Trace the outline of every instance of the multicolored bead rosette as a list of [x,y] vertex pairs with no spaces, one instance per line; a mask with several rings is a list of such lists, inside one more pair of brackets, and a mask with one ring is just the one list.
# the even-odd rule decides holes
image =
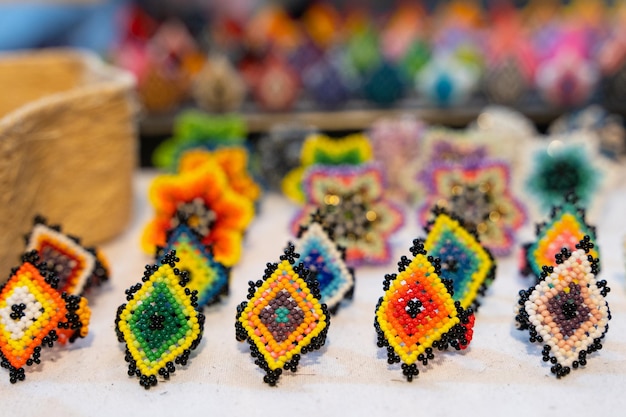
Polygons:
[[186,287],[193,291],[198,291],[198,305],[202,306],[212,304],[219,301],[220,296],[229,294],[230,269],[215,260],[210,246],[204,245],[200,236],[183,221],[179,225],[169,231],[167,237],[167,245],[163,248],[157,248],[156,260],[158,261],[174,250],[179,261],[177,265],[179,270],[187,272],[189,281]]
[[275,386],[284,369],[296,372],[302,355],[319,349],[325,344],[330,318],[326,304],[320,302],[321,295],[318,282],[310,271],[301,263],[295,264],[299,254],[295,253],[293,244],[289,244],[284,253],[280,258],[280,263],[268,263],[262,280],[249,282],[248,299],[238,306],[235,325],[237,341],[247,340],[256,364],[265,372],[264,381],[271,386]]
[[465,165],[455,164],[451,165],[443,164],[433,166],[428,175],[426,183],[429,191],[428,197],[418,213],[422,224],[427,222],[431,207],[437,205],[460,217],[466,227],[476,229],[482,243],[496,256],[506,256],[511,252],[515,239],[515,232],[527,221],[527,215],[523,205],[513,194],[511,190],[510,168],[507,163],[499,161],[485,161]]
[[91,313],[85,298],[67,293],[59,293],[57,288],[59,281],[55,274],[49,270],[45,264],[41,263],[36,251],[31,251],[24,255],[22,265],[14,270],[10,278],[0,290],[0,365],[9,371],[10,383],[25,380],[25,367],[40,363],[41,349],[46,346],[51,348],[56,340],[61,343],[74,342],[78,337],[83,338],[87,336]]
[[330,313],[335,315],[343,299],[353,299],[355,282],[353,269],[348,267],[345,262],[345,250],[337,245],[333,240],[333,234],[332,229],[324,225],[324,219],[316,212],[307,226],[301,226],[295,246],[296,253],[300,254],[301,260],[305,267],[313,272],[318,282],[321,296],[321,302],[326,304]]
[[158,377],[168,380],[178,365],[186,366],[191,352],[199,345],[203,332],[205,316],[197,310],[198,302],[197,291],[186,288],[188,281],[188,273],[179,269],[177,264],[180,260],[173,251],[162,257],[161,265],[147,265],[141,282],[126,290],[127,303],[120,305],[117,311],[115,326],[118,342],[126,344],[125,360],[128,364],[128,376],[138,376],[140,385],[147,389],[158,384]]
[[385,181],[381,170],[375,164],[357,166],[321,166],[313,167],[308,170],[304,179],[307,200],[305,205],[292,222],[292,229],[295,235],[300,226],[308,223],[311,214],[319,209],[321,215],[328,224],[332,224],[335,242],[346,249],[346,262],[353,267],[362,264],[383,264],[389,262],[391,255],[389,237],[402,226],[404,219],[403,210],[385,198]]
[[434,208],[433,213],[434,218],[426,227],[427,236],[423,248],[432,256],[441,260],[441,277],[452,281],[453,290],[453,299],[460,302],[461,307],[466,308],[470,307],[476,312],[480,304],[479,298],[485,295],[486,290],[494,282],[496,270],[496,263],[490,252],[482,246],[476,233],[467,229],[462,224],[462,220],[440,208]]
[[421,362],[425,367],[433,359],[435,350],[444,350],[451,346],[457,350],[467,349],[473,335],[474,315],[472,309],[464,309],[459,302],[453,299],[453,281],[441,278],[441,265],[439,260],[427,254],[422,241],[415,239],[410,250],[414,257],[411,261],[403,255],[399,263],[399,274],[386,274],[383,284],[384,294],[379,300],[376,308],[374,325],[378,336],[378,347],[387,349],[388,365],[402,362],[402,372],[409,382],[420,373],[416,363]]
[[202,236],[202,244],[212,244],[216,261],[228,266],[234,265],[241,257],[243,234],[254,214],[254,207],[250,199],[236,192],[229,183],[228,177],[215,161],[205,161],[201,166],[176,174],[157,175],[150,186],[149,195],[150,201],[155,210],[155,217],[146,225],[142,237],[142,248],[148,253],[154,254],[156,246],[166,246],[166,232],[179,224],[179,213],[187,218],[189,226]]
[[286,196],[295,202],[302,204],[306,202],[307,198],[304,183],[306,172],[310,167],[323,166],[353,166],[362,164],[372,160],[372,148],[366,136],[362,134],[355,134],[340,138],[332,138],[319,134],[308,136],[303,145],[300,157],[300,166],[291,171],[284,177],[281,188]]
[[97,249],[90,247],[83,247],[78,238],[64,234],[58,225],[52,226],[47,224],[45,217],[37,216],[34,221],[34,227],[26,237],[26,251],[36,250],[41,261],[46,263],[51,270],[55,273],[59,281],[57,288],[60,293],[65,292],[72,295],[82,295],[90,288],[98,286],[109,279],[109,273],[106,259]]
[[611,318],[609,307],[605,297],[610,290],[605,280],[597,280],[598,260],[590,254],[593,245],[587,235],[572,252],[565,248],[555,255],[556,266],[544,266],[538,283],[527,290],[520,291],[516,324],[519,330],[529,330],[529,342],[543,344],[542,356],[544,362],[550,362],[551,366],[550,371],[558,378],[566,376],[573,370],[586,365],[588,355],[602,348],[602,340],[608,329],[608,323]]
[[587,224],[585,219],[586,215],[584,208],[578,206],[571,197],[567,197],[567,201],[562,205],[553,207],[548,221],[536,225],[536,241],[523,245],[522,252],[523,257],[521,271],[523,275],[534,275],[538,280],[541,275],[545,266],[556,266],[555,256],[564,248],[572,251],[576,249],[576,245],[587,235],[594,245],[590,250],[590,255],[598,260],[597,264],[598,272],[600,268],[598,248],[596,242],[596,228]]

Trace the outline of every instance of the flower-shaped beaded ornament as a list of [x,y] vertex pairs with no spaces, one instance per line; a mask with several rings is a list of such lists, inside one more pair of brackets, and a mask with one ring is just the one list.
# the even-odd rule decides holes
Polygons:
[[188,274],[177,267],[179,260],[173,251],[161,258],[161,265],[147,265],[141,282],[126,290],[128,303],[121,305],[118,309],[115,321],[116,332],[119,342],[126,343],[126,352],[125,359],[128,364],[128,376],[135,375],[140,378],[140,385],[147,389],[157,384],[157,375],[167,380],[175,370],[175,364],[186,366],[191,353],[200,343],[203,332],[205,316],[197,310],[197,291],[192,291],[185,287],[188,282]]
[[26,251],[37,250],[41,261],[46,263],[55,273],[59,281],[58,291],[74,295],[80,295],[90,288],[101,284],[109,279],[109,273],[107,263],[102,254],[94,248],[83,247],[78,238],[64,234],[58,225],[50,226],[42,216],[36,216],[34,222],[34,227],[26,237]]
[[238,305],[235,325],[237,341],[247,340],[251,349],[251,356],[256,358],[255,363],[265,372],[264,381],[273,387],[284,370],[296,371],[302,354],[320,349],[324,345],[330,320],[327,306],[319,301],[321,297],[318,282],[306,267],[301,262],[294,266],[299,255],[294,252],[294,246],[290,243],[282,256],[280,263],[268,263],[263,280],[249,281],[248,300]]
[[435,219],[428,224],[426,229],[427,235],[424,245],[426,251],[432,256],[441,260],[441,277],[452,281],[454,291],[453,299],[460,302],[463,308],[471,307],[475,312],[480,304],[479,299],[495,279],[496,264],[490,252],[482,246],[476,234],[463,226],[461,220],[440,208],[435,208],[433,212]]
[[474,315],[472,310],[461,307],[460,302],[453,299],[453,288],[452,281],[441,278],[440,261],[427,254],[422,241],[415,239],[410,250],[414,257],[411,261],[404,255],[399,262],[399,274],[386,274],[383,282],[384,294],[379,300],[376,308],[374,325],[378,336],[378,347],[387,349],[387,362],[391,365],[402,361],[403,374],[409,382],[420,373],[417,367],[418,361],[425,365],[434,358],[434,349],[443,350],[451,346],[457,350],[466,349],[471,340],[473,333]]
[[178,226],[168,232],[167,245],[163,248],[157,248],[157,261],[172,251],[175,251],[176,255],[180,260],[176,265],[180,270],[187,272],[189,281],[186,287],[193,291],[198,291],[198,305],[203,306],[217,302],[220,296],[228,294],[229,289],[230,269],[218,262],[214,259],[211,247],[203,244],[199,235],[183,221]]
[[343,299],[352,299],[354,291],[355,282],[353,269],[346,266],[345,259],[345,251],[332,240],[332,228],[324,227],[324,222],[319,213],[315,213],[309,225],[301,227],[295,247],[305,267],[314,272],[319,285],[321,297],[321,302],[325,303],[332,314],[336,313]]
[[72,342],[87,335],[90,316],[90,311],[85,298],[57,292],[58,279],[53,272],[49,271],[45,264],[41,263],[36,251],[31,251],[24,255],[22,265],[18,268],[14,269],[12,275],[0,290],[0,352],[1,366],[9,370],[11,384],[25,379],[24,365],[30,366],[35,363],[39,364],[42,346],[52,347],[55,341]]
[[590,255],[593,245],[586,236],[572,252],[565,247],[556,256],[556,266],[545,266],[536,285],[520,292],[517,314],[515,318],[518,329],[529,331],[529,342],[543,344],[543,361],[552,363],[551,372],[560,378],[569,374],[571,369],[586,365],[588,355],[603,348],[601,342],[608,329],[608,321],[612,318],[605,297],[610,290],[605,280],[598,281],[596,277],[598,260]]

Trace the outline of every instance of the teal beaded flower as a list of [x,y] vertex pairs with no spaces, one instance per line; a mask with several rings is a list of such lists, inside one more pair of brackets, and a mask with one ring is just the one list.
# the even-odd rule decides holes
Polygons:
[[191,291],[185,287],[188,282],[188,274],[176,267],[179,260],[173,251],[161,258],[161,265],[147,265],[141,282],[126,290],[128,304],[123,304],[118,308],[115,324],[116,331],[119,342],[127,343],[125,359],[128,364],[128,376],[135,375],[140,378],[140,385],[147,389],[157,384],[157,375],[167,380],[175,370],[175,364],[185,366],[189,359],[190,354],[199,344],[202,337],[205,318],[203,314],[197,311],[198,305],[197,291]]
[[600,181],[600,173],[593,165],[583,146],[575,145],[565,145],[558,147],[552,146],[535,154],[533,170],[526,183],[527,190],[538,198],[543,209],[548,210],[553,206],[561,204],[570,191],[575,193],[579,198],[582,205],[587,207]]

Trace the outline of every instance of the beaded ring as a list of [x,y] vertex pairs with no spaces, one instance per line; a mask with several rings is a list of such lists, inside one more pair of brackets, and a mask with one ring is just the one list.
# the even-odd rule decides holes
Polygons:
[[480,304],[479,297],[484,296],[487,289],[493,282],[495,278],[496,266],[495,260],[489,251],[482,246],[476,233],[465,228],[462,224],[462,220],[438,207],[434,207],[433,212],[434,220],[428,223],[426,229],[427,237],[424,244],[424,249],[432,256],[441,260],[441,277],[452,281],[454,291],[453,299],[460,302],[462,308],[470,307],[476,312]]
[[451,346],[457,350],[466,349],[473,337],[474,314],[471,308],[464,309],[459,302],[453,299],[453,284],[451,280],[441,278],[441,264],[439,259],[428,255],[421,240],[415,239],[410,250],[414,257],[411,261],[404,255],[398,263],[399,274],[386,274],[383,283],[384,294],[379,300],[376,307],[374,326],[378,336],[378,347],[387,349],[387,361],[389,365],[402,362],[402,372],[409,382],[419,374],[416,361],[421,362],[425,367],[434,357],[434,349],[444,350]]
[[529,330],[529,342],[543,344],[543,361],[552,363],[551,372],[558,378],[568,375],[571,370],[586,365],[588,355],[602,348],[601,341],[608,330],[608,322],[611,318],[610,310],[605,298],[610,289],[605,280],[597,281],[598,259],[589,254],[594,245],[587,236],[576,245],[576,249],[572,251],[565,248],[555,255],[556,266],[544,266],[538,283],[527,290],[521,290],[516,319],[516,325],[519,330]]
[[187,286],[190,290],[198,292],[198,305],[202,306],[212,304],[219,301],[220,296],[227,295],[229,291],[230,269],[215,261],[211,247],[202,243],[202,237],[187,225],[186,220],[181,220],[181,223],[167,233],[167,245],[163,248],[157,247],[156,258],[157,262],[173,250],[180,260],[177,265],[180,270],[187,272],[189,281]]
[[82,295],[90,288],[100,285],[109,279],[109,273],[106,260],[102,254],[94,248],[83,247],[80,243],[80,239],[75,237],[63,234],[59,225],[48,225],[46,219],[41,216],[36,216],[34,220],[34,227],[26,237],[26,251],[36,250],[42,262],[45,262],[56,275],[59,281],[58,291],[74,295]]
[[296,252],[300,254],[304,266],[313,272],[318,282],[321,296],[321,302],[326,304],[330,313],[335,315],[343,299],[353,299],[355,282],[353,269],[346,266],[345,259],[345,249],[337,245],[333,240],[333,228],[326,225],[321,215],[317,211],[312,217],[309,225],[301,227],[295,247]]
[[294,252],[294,245],[289,243],[280,259],[281,263],[268,263],[262,280],[250,281],[247,297],[249,301],[242,302],[237,309],[235,328],[237,342],[247,340],[256,363],[266,374],[263,381],[271,386],[275,386],[284,369],[296,372],[302,354],[319,349],[325,344],[330,318],[327,306],[319,301],[321,297],[318,281],[302,263],[294,264],[300,255]]
[[115,326],[118,342],[126,344],[125,360],[128,364],[128,376],[138,376],[140,385],[147,389],[157,384],[157,374],[166,380],[176,371],[175,363],[182,366],[187,365],[191,352],[200,344],[203,332],[205,316],[197,310],[198,304],[197,291],[186,288],[189,279],[186,271],[182,271],[176,266],[180,259],[176,257],[176,253],[172,251],[161,258],[160,265],[147,265],[141,282],[125,291],[128,303],[120,305],[116,313]]
[[597,268],[600,272],[600,265],[598,247],[596,243],[596,228],[587,224],[585,218],[585,209],[577,205],[576,197],[572,194],[566,198],[565,203],[559,206],[553,206],[548,222],[536,224],[536,233],[537,237],[535,241],[525,244],[522,249],[523,257],[521,272],[523,276],[534,275],[538,282],[543,266],[556,266],[555,256],[563,247],[571,251],[575,250],[576,245],[587,235],[594,245],[590,252],[591,257],[598,258]]
[[41,348],[47,346],[51,348],[56,340],[63,343],[86,337],[90,318],[90,311],[85,298],[58,292],[57,288],[59,281],[54,272],[49,271],[45,263],[40,263],[40,259],[36,251],[31,251],[22,256],[22,266],[14,269],[11,276],[1,289],[0,294],[0,352],[1,366],[9,370],[10,383],[25,380],[24,365],[29,366],[40,363]]

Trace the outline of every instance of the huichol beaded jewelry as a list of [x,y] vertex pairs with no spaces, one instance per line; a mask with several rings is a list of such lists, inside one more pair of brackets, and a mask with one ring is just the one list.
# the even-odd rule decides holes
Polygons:
[[473,336],[474,315],[471,309],[464,309],[458,300],[454,302],[452,281],[441,278],[441,264],[439,259],[428,255],[421,240],[415,239],[410,250],[414,257],[411,261],[404,255],[398,263],[399,274],[386,274],[383,283],[384,295],[380,298],[376,307],[374,324],[378,337],[378,347],[387,349],[388,365],[401,362],[403,375],[410,381],[419,374],[416,362],[421,362],[425,367],[434,357],[434,349],[443,350],[451,346],[457,350],[466,349]]
[[40,263],[36,250],[24,254],[22,266],[14,269],[10,278],[0,291],[0,352],[1,366],[9,370],[11,383],[24,380],[25,376],[24,365],[29,366],[40,363],[41,348],[45,346],[52,347],[55,341],[72,342],[87,335],[90,316],[90,311],[85,298],[57,292],[58,279],[54,273],[49,271],[44,263]]
[[118,309],[115,321],[116,332],[119,342],[127,344],[125,359],[128,364],[128,376],[139,376],[141,386],[147,389],[157,384],[157,375],[167,380],[176,369],[175,364],[183,366],[187,365],[191,352],[200,344],[203,332],[205,316],[197,310],[198,304],[197,292],[184,287],[188,284],[188,274],[177,267],[178,258],[173,250],[161,258],[160,265],[147,265],[141,282],[126,290],[128,303],[121,305]]
[[266,372],[263,381],[272,386],[276,384],[284,369],[296,372],[301,355],[319,349],[325,344],[330,318],[326,304],[320,302],[320,294],[318,281],[302,263],[295,264],[299,254],[295,253],[293,244],[289,244],[280,259],[281,263],[268,263],[262,280],[249,281],[248,300],[238,305],[235,326],[237,340],[241,342],[245,340],[249,343],[252,356],[259,367]]
[[59,281],[58,291],[74,295],[81,295],[91,288],[100,285],[109,279],[109,273],[106,260],[102,254],[93,247],[82,247],[79,238],[63,234],[59,225],[48,225],[46,219],[37,215],[34,220],[34,227],[26,237],[26,251],[36,250],[42,262],[46,263],[55,273]]
[[608,322],[611,318],[610,310],[605,298],[610,289],[605,280],[597,281],[598,260],[590,255],[593,245],[587,236],[576,245],[576,249],[572,251],[565,248],[555,255],[556,265],[543,267],[538,283],[527,290],[521,290],[517,307],[516,324],[519,330],[529,330],[529,342],[543,344],[542,356],[544,362],[551,362],[551,372],[558,378],[568,375],[571,370],[586,365],[588,355],[603,348],[601,342],[608,329]]

